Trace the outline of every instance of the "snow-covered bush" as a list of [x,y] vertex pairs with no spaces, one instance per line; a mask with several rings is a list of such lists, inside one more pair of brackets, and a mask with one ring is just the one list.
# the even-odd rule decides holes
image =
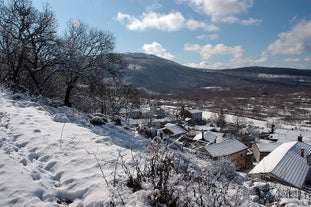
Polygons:
[[136,128],[138,129],[136,129],[138,133],[146,137],[151,138],[155,137],[157,134],[157,130],[154,128],[142,125],[141,125]]
[[235,170],[232,164],[225,160],[219,161],[212,161],[205,157],[204,159],[199,158],[189,152],[180,153],[171,149],[162,142],[158,142],[152,141],[144,152],[133,155],[131,160],[126,160],[122,159],[121,165],[126,175],[126,180],[124,183],[135,193],[142,191],[148,192],[148,203],[152,206],[226,206],[239,206],[248,201],[244,195],[248,194],[242,190],[240,185],[234,182]]
[[229,161],[225,159],[222,159],[218,161],[211,161],[211,174],[215,176],[217,179],[218,180],[224,182],[229,182],[233,180],[235,178],[236,174],[236,170],[234,164],[233,164]]
[[66,115],[61,113],[57,113],[59,114],[55,114],[53,118],[53,121],[63,123],[70,123],[70,121]]
[[90,123],[95,126],[100,126],[106,124],[105,120],[101,117],[97,116],[95,116],[90,119]]

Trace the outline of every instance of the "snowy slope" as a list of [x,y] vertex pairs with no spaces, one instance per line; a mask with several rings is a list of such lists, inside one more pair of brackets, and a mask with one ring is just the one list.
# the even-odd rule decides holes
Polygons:
[[[138,149],[146,145],[146,141],[139,137],[135,137],[111,126],[106,126],[100,129],[93,128],[99,134],[96,134],[89,129],[81,127],[71,123],[62,123],[53,121],[53,116],[47,112],[38,104],[30,101],[20,100],[16,101],[8,99],[7,95],[0,93],[0,156],[1,160],[0,169],[0,206],[58,206],[62,204],[71,203],[71,206],[99,206],[111,199],[106,196],[111,196],[94,155],[102,165],[104,174],[109,182],[112,178],[112,172],[114,168],[114,162],[119,153],[126,155],[130,155],[130,150],[123,146],[128,146]],[[137,202],[143,205],[141,200],[131,196],[127,202],[130,206],[135,206]]]
[[[146,146],[150,144],[148,140],[110,124],[98,127],[90,125],[87,116],[70,109],[61,107],[55,108],[39,104],[45,101],[34,102],[22,95],[11,95],[0,92],[0,206],[14,206],[18,207],[39,206],[63,206],[80,207],[115,206],[135,206],[139,207],[150,206],[151,199],[155,199],[159,191],[148,181],[142,182],[144,188],[135,192],[124,184],[128,177],[124,169],[116,164],[124,162],[128,166],[133,166],[133,154],[140,156],[140,160],[147,159]],[[208,206],[220,200],[232,206],[262,206],[256,202],[264,199],[258,197],[255,190],[260,182],[249,181],[247,185],[243,184],[247,179],[243,176],[238,176],[236,181],[221,181],[224,175],[231,172],[224,163],[200,159],[184,151],[175,162],[180,172],[172,170],[169,180],[170,185],[177,194],[181,206],[197,206],[200,199]],[[269,191],[287,192],[287,187],[274,187]],[[159,151],[159,155],[170,155],[168,151]],[[207,185],[200,185],[202,178]],[[116,181],[116,186],[111,185]],[[278,194],[277,198],[284,195]]]

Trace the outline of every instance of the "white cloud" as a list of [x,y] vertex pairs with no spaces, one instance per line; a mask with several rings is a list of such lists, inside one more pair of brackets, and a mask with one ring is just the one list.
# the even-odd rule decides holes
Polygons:
[[198,63],[194,63],[184,64],[187,66],[195,68],[210,69],[223,69],[228,68],[230,67],[226,64],[222,62],[211,63],[205,62],[207,61],[203,61],[201,62],[197,64]]
[[301,21],[294,26],[291,31],[287,32],[280,33],[277,40],[269,45],[266,50],[265,52],[274,55],[299,55],[305,52],[308,43],[311,39],[311,20],[307,21]]
[[178,0],[181,2],[185,2],[187,3],[196,10],[202,12],[207,15],[211,18],[213,22],[238,23],[240,22],[243,25],[247,25],[258,24],[262,21],[258,19],[251,18],[247,20],[240,20],[236,15],[247,12],[249,8],[253,7],[253,4],[254,0]]
[[241,58],[243,55],[244,49],[240,46],[235,46],[233,47],[227,46],[223,44],[217,44],[215,45],[207,44],[203,46],[201,46],[197,44],[188,44],[190,43],[186,44],[185,43],[184,50],[189,51],[199,52],[203,60],[207,60],[208,59],[214,55],[230,55],[234,58]]
[[307,62],[311,61],[311,56],[307,56],[309,57],[305,57],[303,60]]
[[300,58],[286,58],[285,57],[284,62],[300,62]]
[[267,61],[265,60],[267,59],[258,58],[260,59],[255,59],[244,57],[241,57],[237,58],[233,58],[227,61],[223,60],[223,62],[217,61],[219,62],[208,62],[204,60],[199,63],[193,63],[185,64],[188,66],[196,68],[218,69],[220,69],[237,68],[241,67],[252,66],[260,64]]
[[254,63],[257,64],[263,63],[268,61],[268,57],[265,55],[263,55],[259,58],[254,60]]
[[259,25],[262,21],[262,20],[254,18],[251,17],[251,18],[245,20],[241,20],[240,22],[241,24],[246,26],[255,25]]
[[184,23],[184,18],[180,12],[174,12],[167,14],[164,15],[153,12],[148,13],[144,13],[141,18],[141,19],[136,18],[127,14],[124,14],[120,12],[118,12],[117,19],[121,22],[123,22],[127,24],[127,28],[130,30],[134,30],[143,31],[148,28],[153,28],[165,31],[176,31],[181,29]]
[[202,29],[206,31],[217,31],[219,28],[212,24],[209,24],[192,19],[185,19],[183,15],[179,12],[172,12],[168,14],[162,14],[156,13],[152,11],[148,13],[143,13],[139,19],[133,16],[119,12],[118,11],[117,20],[120,22],[125,24],[129,30],[143,31],[149,28],[156,29],[164,31],[178,31],[184,28],[190,29],[191,30]]
[[[267,57],[264,53],[260,58],[256,59],[244,57],[244,49],[240,46],[235,46],[231,47],[223,44],[218,44],[214,45],[208,44],[202,46],[198,44],[189,44],[189,43],[184,45],[184,50],[199,53],[201,56],[202,61],[199,63],[191,63],[186,65],[193,67],[202,68],[220,69],[231,68],[243,67],[248,66],[259,65],[267,61]],[[230,54],[231,58],[221,57],[222,61],[206,63],[208,59],[209,61],[214,55],[222,56]]]
[[201,22],[193,19],[190,19],[186,21],[186,27],[191,30],[202,29],[208,31],[216,31],[220,29],[216,26],[211,24],[206,24],[205,22]]
[[200,40],[206,39],[215,40],[219,38],[219,35],[217,34],[211,34],[209,35],[204,34],[196,36],[197,39],[202,39]]
[[152,54],[163,58],[171,60],[174,59],[174,55],[170,54],[172,53],[167,52],[165,48],[160,44],[160,43],[154,42],[150,44],[144,44],[142,48],[144,52],[148,54]]
[[151,12],[158,9],[162,8],[162,4],[161,4],[157,2],[153,2],[151,5],[147,6],[146,11]]

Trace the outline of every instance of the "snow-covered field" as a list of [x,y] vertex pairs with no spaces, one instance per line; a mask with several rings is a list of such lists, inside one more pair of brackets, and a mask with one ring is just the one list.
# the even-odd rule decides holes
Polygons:
[[[245,117],[239,117],[232,115],[225,115],[226,119],[226,121],[230,123],[235,123],[239,118],[239,121],[247,125],[255,126],[260,132],[270,132],[271,128],[271,123],[275,123],[275,132],[270,136],[279,143],[283,143],[293,141],[297,141],[298,136],[302,136],[303,137],[303,141],[309,144],[311,144],[311,128],[309,127],[303,126],[303,123],[300,125],[296,123],[295,125],[290,125],[281,123],[280,121],[276,119],[272,119],[267,121],[258,120]],[[207,111],[203,111],[203,118],[207,120],[212,118],[216,116],[216,114],[212,112]]]

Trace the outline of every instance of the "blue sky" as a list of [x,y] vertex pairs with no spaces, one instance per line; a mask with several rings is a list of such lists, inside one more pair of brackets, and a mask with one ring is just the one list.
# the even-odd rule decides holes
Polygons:
[[141,52],[153,54],[172,60],[178,63],[195,67],[215,69],[224,68],[233,68],[247,66],[290,67],[311,69],[311,0],[305,0],[33,0],[33,5],[40,10],[47,4],[55,13],[59,27],[59,33],[63,32],[69,20],[77,20],[82,21],[94,27],[113,33],[116,39],[116,52]]

